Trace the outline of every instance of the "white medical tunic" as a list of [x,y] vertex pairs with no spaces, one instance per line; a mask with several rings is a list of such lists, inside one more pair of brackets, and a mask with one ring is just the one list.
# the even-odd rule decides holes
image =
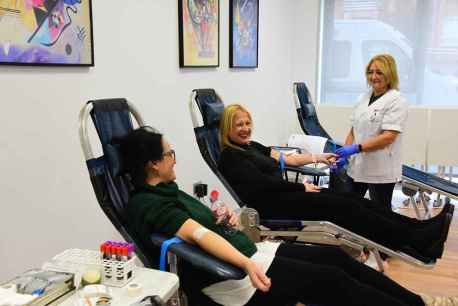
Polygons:
[[401,144],[402,146],[402,132],[404,131],[408,108],[406,100],[400,95],[399,91],[391,89],[369,106],[369,101],[372,94],[372,90],[360,97],[358,102],[351,117],[351,124],[353,128],[354,143],[359,144],[368,139],[376,136],[380,134],[385,130],[399,131],[399,133],[394,142],[386,147],[372,152],[363,152],[353,155],[350,159],[348,174],[355,182],[374,183],[394,183],[401,179],[402,171]]

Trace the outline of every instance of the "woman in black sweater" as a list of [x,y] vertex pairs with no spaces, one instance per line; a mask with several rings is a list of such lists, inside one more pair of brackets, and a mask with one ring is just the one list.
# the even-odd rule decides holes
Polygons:
[[270,219],[319,220],[329,221],[393,249],[412,254],[420,254],[425,257],[433,259],[440,258],[443,252],[453,212],[453,206],[447,205],[439,215],[431,219],[422,221],[397,214],[367,199],[362,199],[351,194],[337,194],[308,183],[297,183],[285,181],[282,177],[279,164],[283,158],[284,164],[298,166],[314,162],[331,162],[334,155],[326,154],[317,155],[307,154],[284,155],[273,149],[251,140],[252,122],[250,113],[241,105],[235,104],[226,107],[221,119],[220,134],[222,152],[218,165],[220,171],[244,203],[258,210],[263,218]]

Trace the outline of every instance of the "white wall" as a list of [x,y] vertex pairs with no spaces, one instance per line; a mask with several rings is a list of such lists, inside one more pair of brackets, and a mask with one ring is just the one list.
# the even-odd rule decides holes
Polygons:
[[321,126],[324,128],[331,138],[339,142],[344,142],[348,133],[350,129],[350,117],[353,111],[353,107],[351,106],[332,105],[323,103],[316,106],[316,110]]
[[[319,50],[319,46],[318,42],[319,38],[320,18],[320,5],[321,1],[317,0],[296,1],[296,6],[293,31],[293,57],[292,74],[293,82],[305,82],[312,96],[312,101],[317,101],[316,96]],[[289,125],[292,133],[303,133],[298,120],[292,120]],[[286,109],[292,109],[294,112],[293,116],[296,118],[294,99],[288,99],[283,107]],[[293,93],[293,86],[291,83],[288,88],[291,94]]]
[[[228,70],[228,0],[221,0],[220,47],[220,67],[216,69],[192,69],[182,70],[178,69],[177,1],[165,0],[138,0],[132,1],[108,0],[93,0],[93,6],[96,67],[90,68],[0,67],[0,80],[2,96],[2,118],[0,122],[0,149],[2,212],[0,216],[0,280],[5,280],[26,269],[38,266],[53,255],[67,248],[96,248],[101,241],[118,237],[116,232],[98,207],[90,184],[79,144],[77,118],[80,107],[89,99],[112,97],[126,97],[136,104],[147,122],[163,131],[176,149],[178,181],[183,189],[190,192],[192,183],[199,179],[220,187],[202,160],[195,143],[188,108],[189,96],[193,88],[214,87],[227,103],[238,101],[244,104],[253,112],[255,124],[255,138],[267,143],[284,142],[291,129],[290,125],[282,122],[296,122],[292,99],[292,81],[304,80],[313,84],[316,66],[315,41],[319,0],[260,1],[259,68],[254,70]],[[303,13],[311,19],[300,19]]]

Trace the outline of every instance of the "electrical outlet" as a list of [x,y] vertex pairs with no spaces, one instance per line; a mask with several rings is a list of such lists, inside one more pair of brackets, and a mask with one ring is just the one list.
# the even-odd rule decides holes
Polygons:
[[203,183],[200,181],[199,181],[193,184],[193,194],[198,198],[202,198],[207,195],[208,191],[208,185]]

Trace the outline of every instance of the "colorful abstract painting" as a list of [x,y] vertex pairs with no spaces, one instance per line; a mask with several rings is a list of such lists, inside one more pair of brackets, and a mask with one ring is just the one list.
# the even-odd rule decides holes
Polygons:
[[219,0],[178,0],[179,16],[179,45],[180,67],[215,67],[219,66]]
[[0,64],[29,65],[66,65],[89,66],[94,66],[91,4],[90,0],[0,0]]
[[259,4],[258,0],[230,0],[230,28],[229,32],[230,46],[230,67],[249,68],[253,68],[258,67],[258,38],[259,16]]

